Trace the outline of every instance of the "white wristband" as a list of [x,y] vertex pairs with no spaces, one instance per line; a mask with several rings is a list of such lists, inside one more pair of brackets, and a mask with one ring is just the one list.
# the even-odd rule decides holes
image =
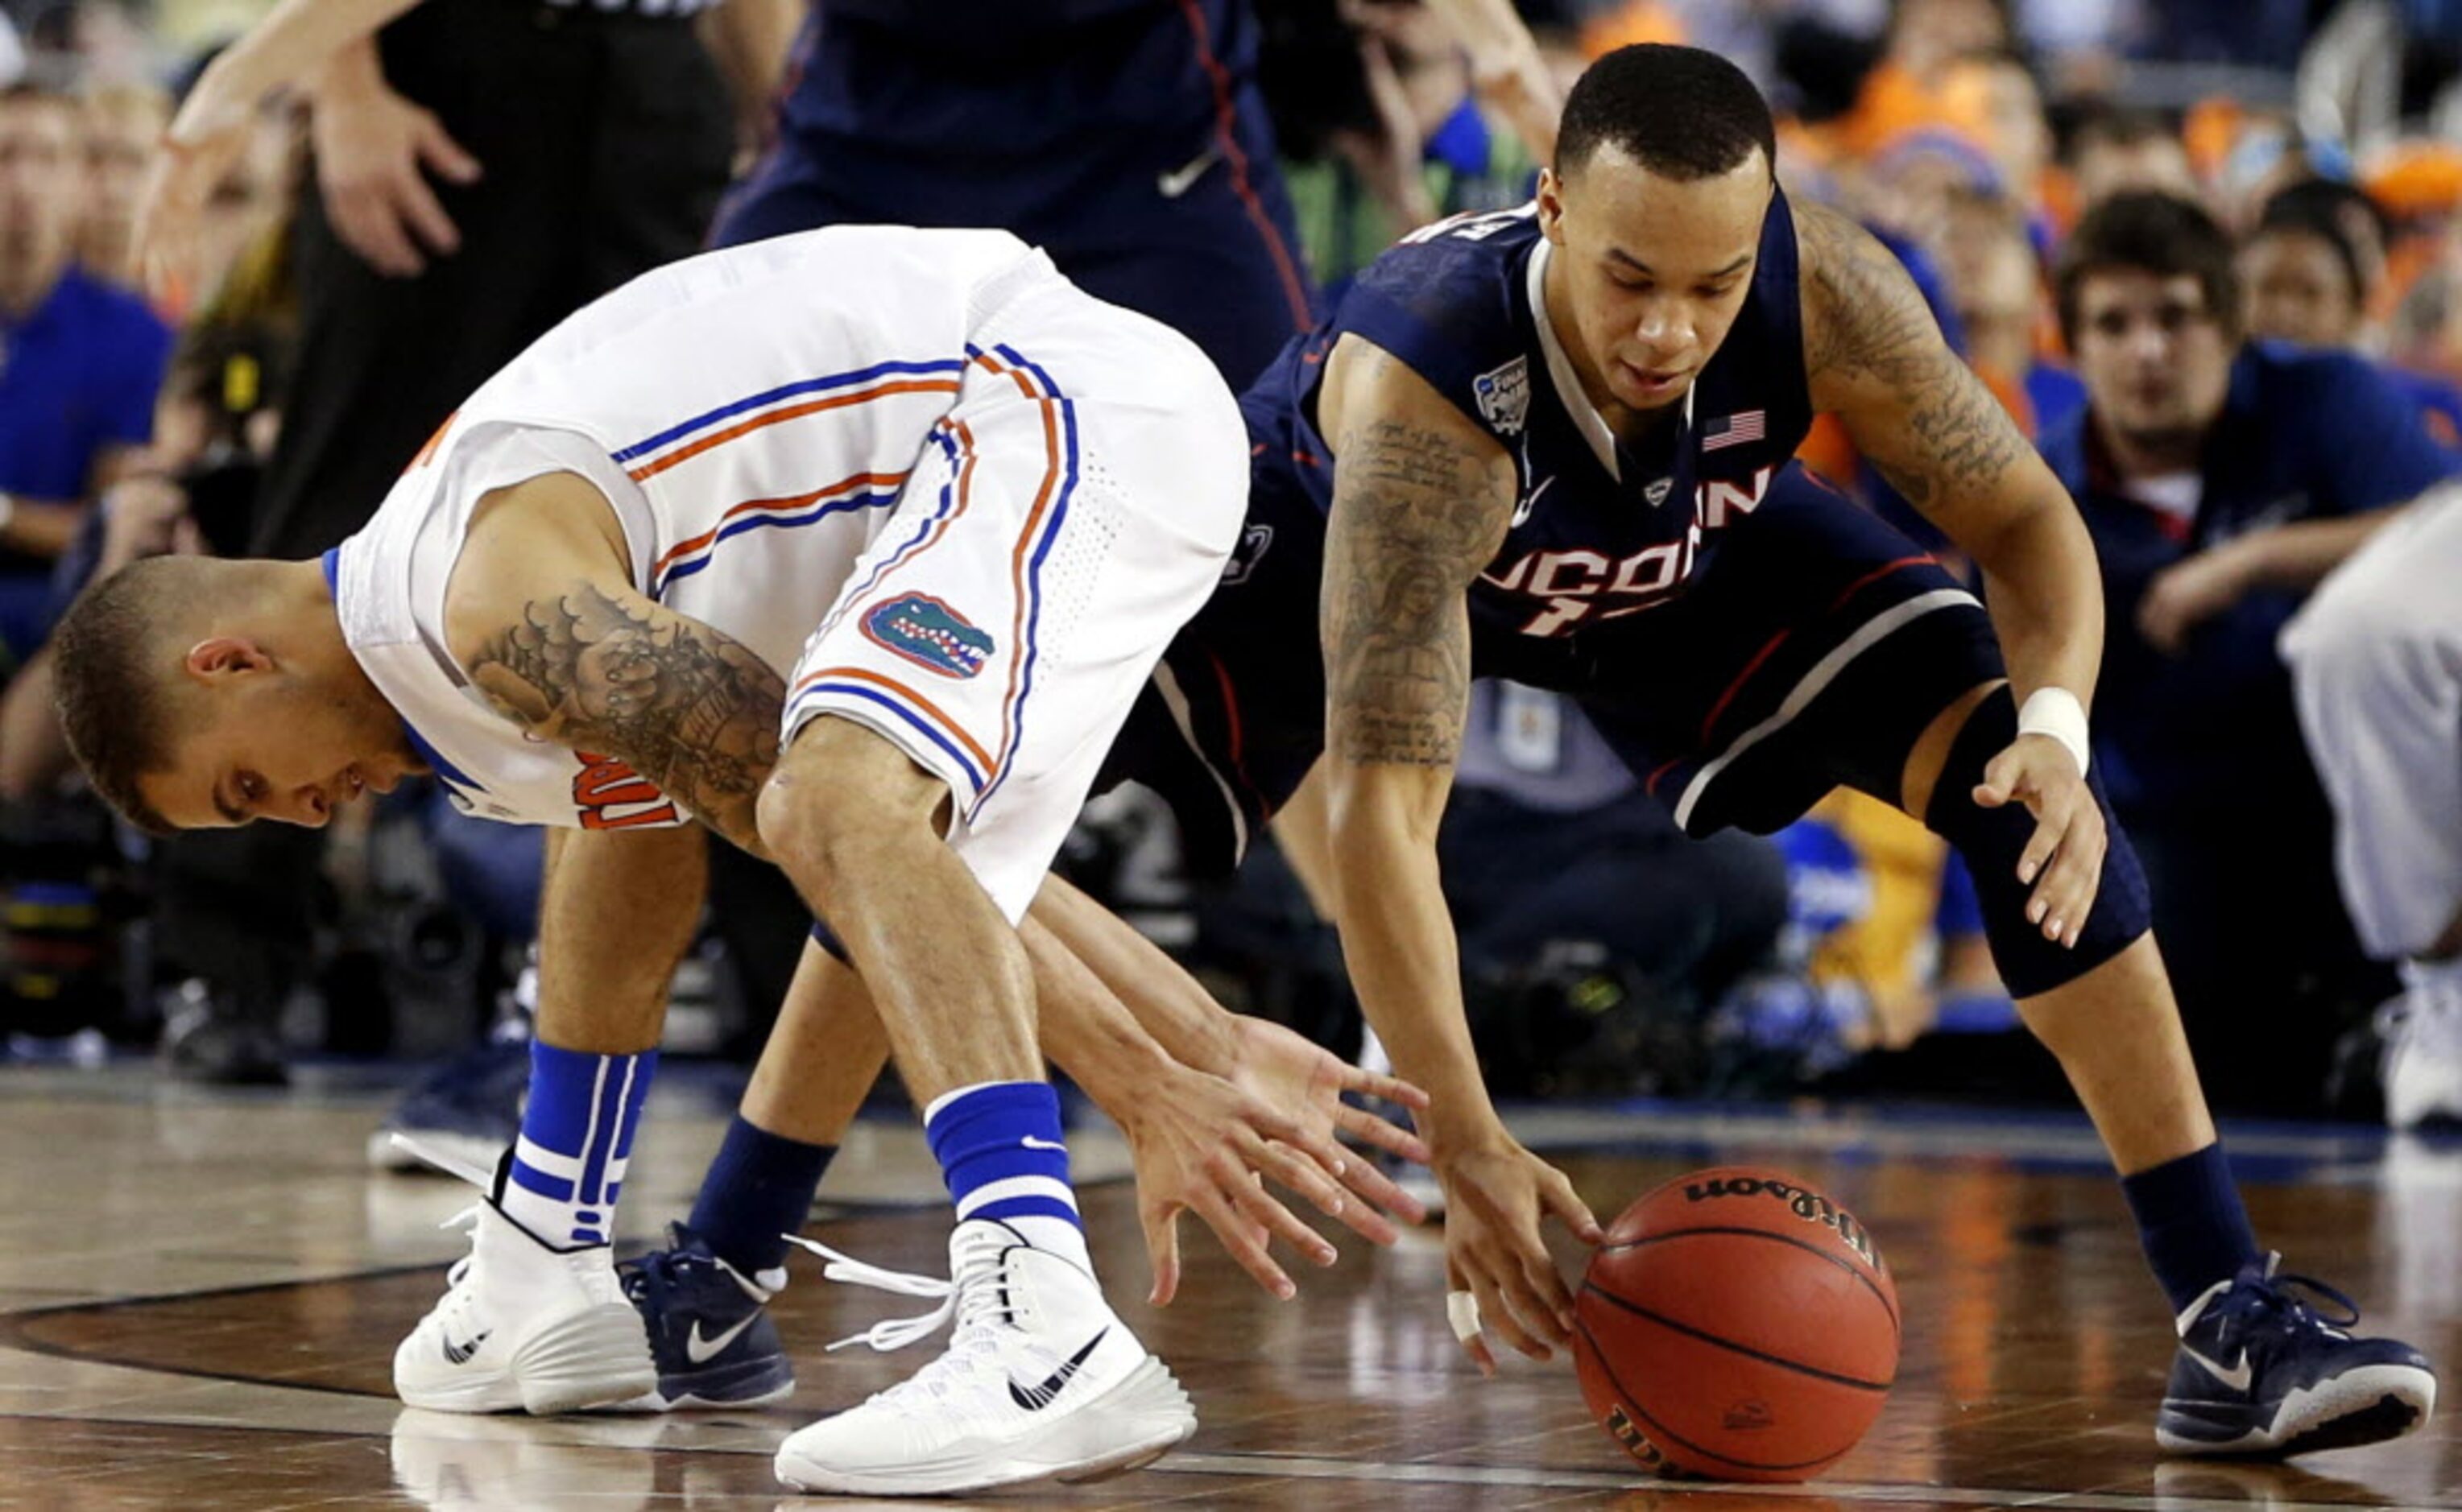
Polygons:
[[4,492],[0,492],[0,538],[5,536],[17,509],[17,501],[14,497]]
[[2031,692],[2019,713],[2018,725],[2019,734],[2047,735],[2065,746],[2076,760],[2082,777],[2087,769],[2089,760],[2089,741],[2087,716],[2080,700],[2066,689],[2047,686]]

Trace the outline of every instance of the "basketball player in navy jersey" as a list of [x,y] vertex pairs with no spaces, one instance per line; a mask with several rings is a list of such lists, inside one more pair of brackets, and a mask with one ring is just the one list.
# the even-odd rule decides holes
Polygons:
[[[1605,56],[1577,84],[1534,205],[1439,224],[1392,250],[1242,397],[1253,449],[1249,523],[1221,589],[1176,643],[1114,764],[1172,792],[1199,851],[1228,861],[1256,824],[1287,806],[1285,840],[1337,914],[1354,987],[1399,1073],[1433,1095],[1421,1123],[1444,1194],[1454,1327],[1484,1368],[1488,1333],[1539,1359],[1570,1339],[1571,1299],[1540,1236],[1550,1214],[1592,1243],[1601,1230],[1564,1175],[1514,1140],[1488,1101],[1471,1046],[1435,846],[1476,674],[1569,692],[1689,832],[1777,829],[1839,783],[1893,802],[1954,843],[1974,871],[1996,960],[2030,1028],[2061,1060],[2110,1152],[2182,1339],[2156,1434],[2178,1454],[2285,1454],[2382,1440],[2416,1427],[2433,1404],[2434,1374],[2413,1348],[2329,1328],[2257,1244],[2218,1144],[2152,936],[2143,877],[2090,773],[2087,714],[2104,632],[2095,558],[2072,500],[1944,341],[1911,280],[1870,236],[1823,207],[1792,204],[1773,181],[1771,116],[1740,71],[1699,50],[1635,46]],[[1788,460],[1819,411],[1834,412],[1889,480],[1979,564],[1990,609],[1907,540],[1813,482]]]

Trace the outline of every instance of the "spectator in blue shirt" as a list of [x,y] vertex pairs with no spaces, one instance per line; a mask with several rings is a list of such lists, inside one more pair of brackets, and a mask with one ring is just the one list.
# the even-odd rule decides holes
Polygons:
[[[2355,351],[2362,349],[2372,293],[2383,273],[2387,237],[2384,215],[2359,188],[2320,179],[2278,190],[2266,203],[2239,253],[2239,273],[2247,292],[2247,330],[2251,336]],[[2382,369],[2386,381],[2414,406],[2421,425],[2441,447],[2462,456],[2462,391],[2446,379],[2387,365]]]
[[81,192],[77,108],[65,97],[21,85],[0,93],[0,640],[12,666],[42,639],[51,562],[70,543],[88,500],[129,465],[149,436],[153,403],[170,345],[169,331],[138,298],[100,283],[72,265]]
[[2333,559],[2316,548],[2336,521],[2403,503],[2454,468],[2375,366],[2352,354],[2245,340],[2231,239],[2194,203],[2155,193],[2126,193],[2092,211],[2072,237],[2057,284],[2060,321],[2089,394],[2086,412],[2041,443],[2083,511],[2103,561],[2108,628],[2096,708],[2096,762],[2146,865],[2164,948],[2201,1061],[2239,1102],[2289,1106],[2313,1097],[2335,1027],[2390,990],[2390,977],[2360,951],[2332,880],[2330,817],[2303,745],[2275,638]]

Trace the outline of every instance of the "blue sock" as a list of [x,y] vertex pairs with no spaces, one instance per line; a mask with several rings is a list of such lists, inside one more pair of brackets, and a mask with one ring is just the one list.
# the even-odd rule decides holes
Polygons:
[[925,1110],[926,1135],[949,1188],[959,1222],[979,1219],[1005,1222],[1035,1247],[1056,1251],[1090,1268],[1077,1204],[1069,1184],[1057,1092],[1047,1082],[981,1083],[943,1094]]
[[800,1230],[808,1218],[819,1184],[837,1147],[806,1143],[764,1131],[738,1115],[733,1118],[705,1176],[687,1224],[719,1257],[746,1276],[784,1266],[790,1246],[783,1235]]
[[554,1249],[609,1244],[614,1211],[658,1057],[656,1050],[630,1055],[602,1055],[555,1048],[533,1038],[530,1045],[531,1075],[520,1134],[497,1201],[507,1216]]
[[2216,1283],[2230,1279],[2244,1267],[2261,1263],[2262,1256],[2218,1140],[2201,1149],[2122,1180],[2121,1185],[2139,1227],[2143,1250],[2176,1316]]

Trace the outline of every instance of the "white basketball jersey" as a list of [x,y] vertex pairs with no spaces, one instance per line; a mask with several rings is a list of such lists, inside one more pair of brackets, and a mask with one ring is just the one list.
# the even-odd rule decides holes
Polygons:
[[939,458],[968,360],[969,335],[1019,289],[1053,278],[1047,258],[1005,232],[839,226],[702,255],[651,272],[569,317],[478,390],[423,449],[369,522],[331,562],[342,628],[355,655],[465,809],[495,819],[596,829],[678,824],[690,817],[622,765],[530,738],[483,702],[444,650],[443,602],[474,509],[486,493],[552,471],[579,472],[607,495],[623,525],[639,590],[742,641],[785,676],[922,462]]

